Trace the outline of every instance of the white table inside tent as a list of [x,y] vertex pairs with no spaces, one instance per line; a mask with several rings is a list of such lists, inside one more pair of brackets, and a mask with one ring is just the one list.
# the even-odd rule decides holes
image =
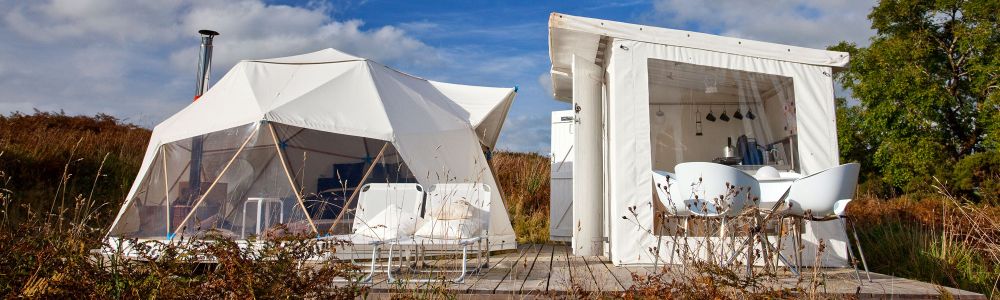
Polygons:
[[[281,223],[284,219],[284,208],[283,201],[279,198],[249,197],[244,204],[241,237],[246,239],[247,217],[255,218],[254,230],[251,234],[259,235],[265,230],[272,225]],[[253,210],[248,216],[248,208]],[[277,210],[277,219],[273,218]]]

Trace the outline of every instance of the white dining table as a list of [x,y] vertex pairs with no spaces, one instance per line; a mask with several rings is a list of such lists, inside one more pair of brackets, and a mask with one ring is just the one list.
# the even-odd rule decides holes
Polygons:
[[761,192],[760,201],[758,201],[758,208],[766,210],[771,210],[784,194],[789,189],[791,185],[797,178],[789,177],[782,177],[780,178],[759,178],[757,179],[759,183]]

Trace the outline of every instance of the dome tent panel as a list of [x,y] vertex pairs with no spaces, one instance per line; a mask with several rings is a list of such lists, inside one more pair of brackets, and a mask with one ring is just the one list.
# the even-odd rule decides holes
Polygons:
[[136,186],[136,193],[129,197],[119,219],[112,228],[111,235],[147,239],[164,239],[169,238],[189,212],[193,205],[203,193],[208,193],[208,187],[222,175],[224,164],[218,162],[233,157],[243,143],[256,138],[257,122],[199,136],[203,141],[203,150],[200,159],[201,163],[196,176],[200,178],[200,189],[202,193],[197,193],[193,190],[191,182],[192,155],[191,151],[193,138],[184,139],[160,146],[146,172]]
[[468,120],[475,130],[482,144],[491,149],[495,147],[499,134],[516,92],[514,88],[502,88],[484,87],[429,81],[437,89],[464,109],[468,114]]
[[435,184],[466,183],[480,183],[490,186],[491,201],[490,205],[489,236],[491,249],[510,249],[516,246],[516,238],[507,211],[503,196],[476,136],[471,130],[454,130],[434,133],[408,133],[398,134],[394,143],[418,182],[432,191]]
[[[354,210],[357,206],[359,198],[356,192],[367,183],[416,183],[416,180],[392,144],[386,141],[362,137],[320,131],[272,122],[277,132],[277,136],[295,183],[299,189],[310,217],[316,225],[319,233],[346,234],[354,231],[353,224]],[[339,226],[332,226],[336,221]]]
[[253,236],[264,235],[273,237],[288,234],[308,234],[315,233],[312,223],[306,214],[296,189],[292,184],[277,140],[272,133],[271,124],[260,123],[254,136],[249,138],[235,153],[204,159],[209,164],[222,166],[220,175],[211,183],[203,194],[190,206],[188,215],[183,219],[184,223],[176,232],[183,236],[200,236],[210,231],[225,238],[244,239]]
[[[304,92],[296,92],[296,98],[277,103],[267,110],[265,118],[270,121],[283,124],[341,134],[385,140],[390,140],[393,130],[374,85],[372,85],[366,62],[353,62],[345,64],[352,66],[345,71],[336,74],[324,83]],[[299,67],[306,69],[324,70],[326,65],[307,65]]]
[[154,128],[154,133],[151,141],[158,141],[163,144],[201,135],[219,131],[256,122],[262,119],[263,113],[253,92],[252,85],[246,75],[246,66],[241,62],[235,66],[216,84],[200,97],[198,101],[193,102],[175,114],[169,117]]

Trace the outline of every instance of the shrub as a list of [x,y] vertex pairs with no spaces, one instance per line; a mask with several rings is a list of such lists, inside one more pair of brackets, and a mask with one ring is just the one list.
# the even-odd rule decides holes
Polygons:
[[988,152],[982,152],[966,156],[955,165],[952,178],[954,182],[953,186],[957,192],[973,199],[995,205],[1000,204],[1000,152],[996,151],[990,151]]

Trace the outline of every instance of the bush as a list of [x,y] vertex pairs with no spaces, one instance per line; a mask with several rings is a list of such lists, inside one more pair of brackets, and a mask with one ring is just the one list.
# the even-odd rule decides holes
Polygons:
[[988,152],[982,152],[966,156],[955,165],[953,174],[954,186],[955,191],[978,201],[996,205],[1000,203],[1000,152],[996,151],[990,151]]

